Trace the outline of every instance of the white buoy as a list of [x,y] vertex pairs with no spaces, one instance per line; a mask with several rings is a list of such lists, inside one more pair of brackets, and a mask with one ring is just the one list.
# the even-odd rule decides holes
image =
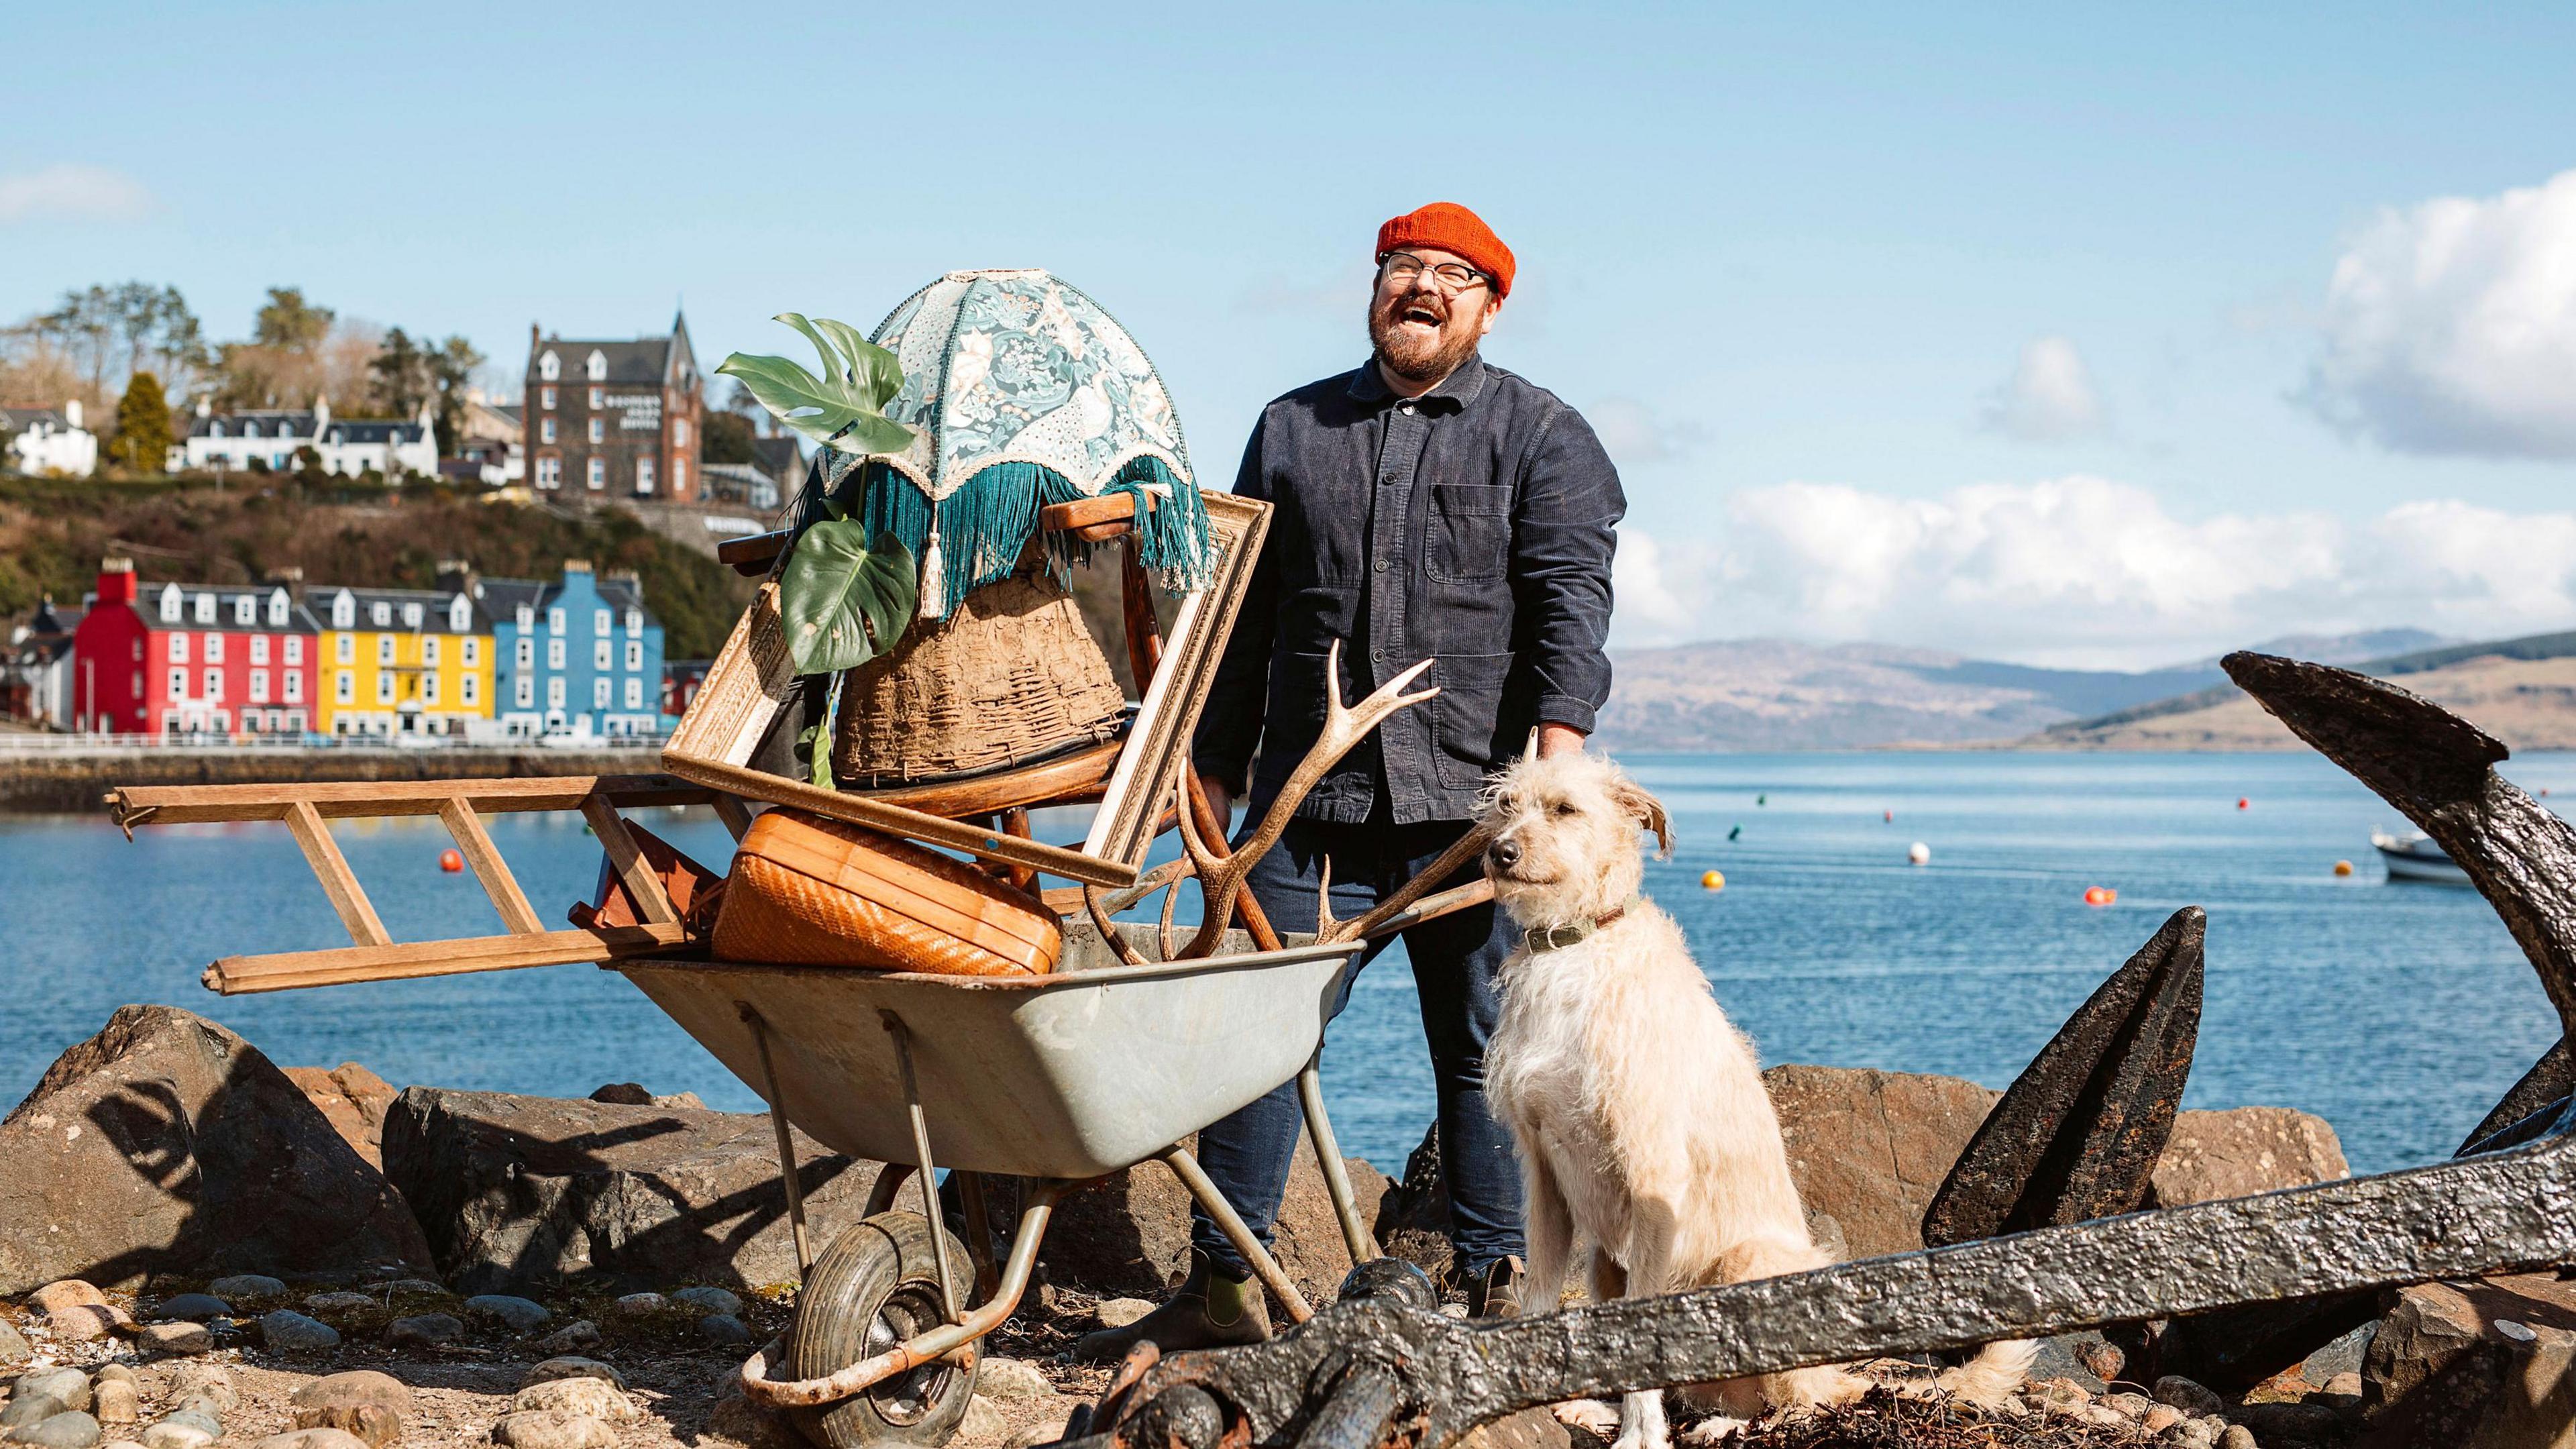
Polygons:
[[1910,865],[1921,866],[1928,864],[1931,853],[1927,844],[1917,841],[1908,846],[1907,855]]

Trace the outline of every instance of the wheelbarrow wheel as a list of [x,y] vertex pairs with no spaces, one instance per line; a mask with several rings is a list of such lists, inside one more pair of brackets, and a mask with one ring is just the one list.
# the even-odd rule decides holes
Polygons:
[[[917,1212],[890,1211],[863,1220],[837,1238],[814,1265],[802,1291],[784,1357],[789,1376],[800,1379],[825,1377],[931,1329],[944,1322],[930,1227]],[[828,1408],[793,1411],[803,1433],[823,1449],[866,1449],[870,1446],[940,1446],[952,1436],[970,1406],[980,1364],[970,1345],[965,1366],[936,1362],[894,1377]],[[943,1228],[952,1272],[961,1287],[971,1286],[972,1273],[963,1243]]]

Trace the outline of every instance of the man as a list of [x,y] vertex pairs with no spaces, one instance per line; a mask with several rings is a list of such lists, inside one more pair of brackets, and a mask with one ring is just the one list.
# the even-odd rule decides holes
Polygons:
[[[1221,819],[1255,757],[1246,827],[1260,818],[1320,731],[1327,649],[1341,640],[1342,698],[1354,702],[1415,661],[1431,658],[1438,699],[1398,712],[1319,784],[1247,883],[1266,916],[1282,932],[1313,929],[1318,881],[1329,858],[1335,916],[1351,920],[1408,880],[1467,829],[1484,776],[1535,739],[1543,755],[1579,750],[1608,694],[1612,553],[1624,499],[1614,468],[1588,424],[1552,394],[1481,360],[1477,344],[1496,324],[1514,277],[1514,255],[1470,210],[1439,202],[1383,224],[1367,320],[1374,355],[1358,369],[1292,391],[1266,407],[1247,449],[1234,491],[1275,505],[1270,532],[1194,742],[1195,765]],[[1482,1052],[1499,1010],[1493,975],[1515,943],[1506,919],[1489,905],[1406,931],[1435,1076],[1441,1158],[1457,1261],[1472,1313],[1510,1315],[1522,1242],[1519,1176],[1508,1132],[1487,1110]],[[1194,1209],[1192,1272],[1174,1299],[1134,1326],[1086,1339],[1086,1356],[1113,1357],[1143,1338],[1167,1351],[1268,1338],[1267,1312],[1247,1266],[1203,1211]],[[1266,1245],[1302,1123],[1291,1083],[1200,1133],[1199,1161]]]

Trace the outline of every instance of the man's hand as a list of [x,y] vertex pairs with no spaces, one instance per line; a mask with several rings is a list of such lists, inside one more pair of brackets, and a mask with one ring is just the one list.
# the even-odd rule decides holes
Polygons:
[[1552,758],[1562,755],[1579,754],[1582,750],[1587,736],[1583,732],[1561,723],[1547,722],[1539,726],[1537,755],[1542,759]]
[[1201,772],[1198,776],[1199,785],[1216,818],[1221,835],[1230,834],[1231,826],[1232,793],[1227,783],[1214,775]]

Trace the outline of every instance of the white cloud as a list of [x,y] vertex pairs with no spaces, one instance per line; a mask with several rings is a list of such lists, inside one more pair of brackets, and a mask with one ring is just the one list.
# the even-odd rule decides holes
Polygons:
[[2206,655],[2283,633],[2416,625],[2454,636],[2488,638],[2576,627],[2576,512],[2514,514],[2451,500],[2408,503],[2356,525],[2322,513],[2224,514],[2192,523],[2172,517],[2149,491],[2097,477],[2077,475],[2042,482],[1965,486],[1936,499],[1911,499],[1834,484],[1790,483],[1735,493],[1718,543],[1621,539],[1616,640],[1630,646],[1712,637],[1779,635],[1817,640],[1863,639],[2065,667],[2140,668]]
[[1614,463],[1623,467],[1675,461],[1694,452],[1704,438],[1704,430],[1695,422],[1662,416],[1636,398],[1612,397],[1583,411]]
[[153,210],[153,199],[141,183],[122,173],[105,168],[65,163],[26,172],[0,175],[0,225],[44,221],[121,221],[141,219]]
[[2025,344],[2013,374],[1988,395],[1982,418],[1984,426],[2021,440],[2043,442],[2065,441],[2099,432],[2104,424],[2104,412],[2084,360],[2070,338],[2045,334]]
[[2355,237],[2334,268],[2326,300],[2321,353],[2313,365],[2303,400],[2335,424],[2396,450],[2417,453],[2559,458],[2576,457],[2576,169],[2534,187],[2512,189],[2490,198],[2445,197],[2381,214]]

